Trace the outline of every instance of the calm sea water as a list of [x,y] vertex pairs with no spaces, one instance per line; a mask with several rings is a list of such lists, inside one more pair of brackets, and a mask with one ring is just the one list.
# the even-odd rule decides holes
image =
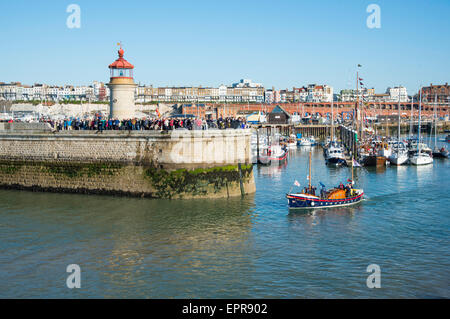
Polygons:
[[[355,176],[359,187],[364,188],[368,200],[353,207],[322,210],[306,213],[288,211],[285,196],[295,181],[306,184],[308,149],[291,151],[287,166],[255,168],[257,193],[243,199],[171,201],[9,191],[0,191],[0,298],[113,298],[395,298],[417,298],[450,297],[450,257],[449,160],[436,160],[432,166],[422,167],[407,166],[365,170],[358,169]],[[313,148],[313,180],[320,181],[331,188],[351,175],[349,168],[326,168],[320,147]],[[81,289],[66,288],[66,266],[77,263],[81,268]],[[369,289],[366,285],[368,264],[378,264],[381,268],[381,289]]]

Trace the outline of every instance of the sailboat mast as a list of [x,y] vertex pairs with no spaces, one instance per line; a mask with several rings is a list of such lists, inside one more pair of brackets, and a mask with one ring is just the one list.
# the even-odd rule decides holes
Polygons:
[[420,149],[421,131],[421,117],[422,99],[422,88],[420,88],[420,92],[419,107],[419,111],[418,134],[418,152],[420,156]]
[[331,113],[332,111],[331,118],[331,141],[333,141],[334,137],[334,99],[332,99],[331,106]]
[[435,94],[434,112],[434,129],[434,148],[436,148],[437,144],[437,115],[436,110],[437,98],[437,94]]
[[358,81],[359,77],[359,73],[357,70],[356,83],[356,104],[354,118],[354,122],[356,125],[355,129],[357,133],[358,131],[358,115],[359,97],[359,85]]
[[400,128],[401,130],[400,121],[401,120],[400,113],[400,88],[399,86],[399,90],[398,107],[398,132],[397,149],[397,155],[399,152],[400,134]]
[[413,110],[414,98],[412,95],[411,100],[411,108],[410,123],[410,127],[409,134],[410,138],[412,137],[412,133],[413,129],[412,131],[413,123]]

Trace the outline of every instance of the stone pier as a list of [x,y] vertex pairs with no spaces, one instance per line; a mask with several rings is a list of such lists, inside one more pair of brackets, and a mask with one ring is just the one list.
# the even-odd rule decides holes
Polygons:
[[49,130],[26,130],[20,127],[15,128],[4,125],[0,130],[0,187],[43,191],[106,194],[160,198],[212,198],[236,196],[255,192],[250,146],[251,134],[250,130],[164,131],[73,131],[53,132]]

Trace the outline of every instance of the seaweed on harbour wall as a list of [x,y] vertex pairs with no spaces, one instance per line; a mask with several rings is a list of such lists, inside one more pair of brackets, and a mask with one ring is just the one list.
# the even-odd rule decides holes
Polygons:
[[20,170],[23,165],[23,163],[22,162],[10,161],[0,161],[0,173],[5,174],[14,174],[19,170]]
[[33,167],[39,170],[55,175],[63,175],[70,178],[84,177],[85,176],[90,177],[98,175],[107,175],[112,176],[115,172],[123,167],[123,164],[111,163],[85,163],[63,162],[48,162],[26,161],[16,161],[0,160],[0,173],[7,174],[15,174],[20,169],[25,166],[29,167]]
[[86,176],[89,177],[100,175],[107,175],[111,176],[114,175],[114,172],[122,168],[122,164],[112,163],[67,163],[60,162],[56,163],[41,163],[44,170],[54,175],[63,175],[70,178],[74,178]]
[[[153,186],[156,190],[157,197],[164,198],[172,198],[177,195],[188,194],[196,196],[199,195],[206,195],[210,186],[215,193],[219,192],[231,182],[239,182],[239,175],[238,166],[234,165],[227,166],[208,168],[207,169],[199,168],[193,170],[181,169],[169,171],[151,166],[145,170],[145,176],[151,180]],[[247,181],[252,171],[252,165],[241,165],[242,178]]]

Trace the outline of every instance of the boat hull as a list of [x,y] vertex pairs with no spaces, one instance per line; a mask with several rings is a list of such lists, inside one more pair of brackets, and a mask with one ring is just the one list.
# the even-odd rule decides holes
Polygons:
[[290,194],[287,195],[289,209],[317,209],[339,207],[353,205],[358,203],[363,200],[364,192],[362,191],[357,194],[357,195],[343,199],[329,199],[311,198],[310,196],[306,196]]
[[257,160],[257,164],[264,165],[271,165],[271,161],[268,156],[260,155],[260,156]]
[[287,158],[287,153],[285,150],[284,153],[282,155],[278,156],[270,156],[268,157],[268,161],[270,161],[272,163],[280,163],[284,162]]
[[347,165],[346,160],[341,158],[333,157],[331,157],[326,159],[326,164],[331,165]]
[[300,142],[299,141],[298,146],[312,146],[311,142]]
[[426,156],[415,156],[410,159],[411,164],[414,165],[418,166],[421,165],[428,165],[433,163],[433,158]]
[[433,152],[432,155],[433,153],[433,158],[449,158],[449,153],[447,152]]
[[402,165],[408,162],[408,156],[406,155],[402,155],[396,156],[398,155],[394,155],[390,157],[389,158],[389,162],[394,165]]
[[378,167],[385,166],[386,164],[386,157],[382,156],[370,155],[366,157],[365,157],[363,161],[363,165],[366,166],[374,166]]

